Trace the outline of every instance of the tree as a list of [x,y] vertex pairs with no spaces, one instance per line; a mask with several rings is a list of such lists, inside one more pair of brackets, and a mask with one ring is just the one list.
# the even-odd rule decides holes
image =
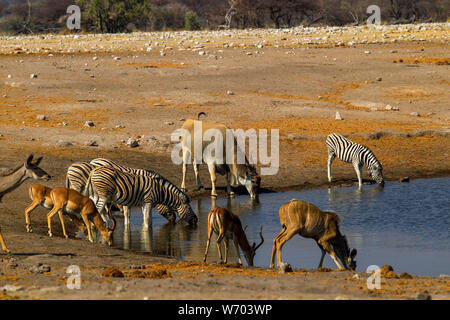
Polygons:
[[190,10],[190,11],[187,12],[185,16],[185,29],[188,30],[200,30],[201,28],[201,27],[197,13],[194,13],[196,12]]
[[137,27],[144,27],[148,24],[150,12],[151,9],[149,0],[78,0],[77,4],[84,10],[87,24],[95,31],[111,33],[127,31],[128,24],[137,24]]

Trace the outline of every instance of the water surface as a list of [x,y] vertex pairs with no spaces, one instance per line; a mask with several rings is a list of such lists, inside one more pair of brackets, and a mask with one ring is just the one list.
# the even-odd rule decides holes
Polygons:
[[[220,198],[216,199],[216,205],[226,207],[239,216],[244,226],[248,225],[246,232],[250,242],[260,243],[259,230],[263,225],[264,244],[258,249],[254,262],[256,266],[265,267],[269,266],[273,240],[281,230],[278,213],[280,206],[291,199],[303,200],[314,204],[323,210],[331,210],[340,214],[342,221],[340,228],[342,233],[346,235],[351,248],[357,248],[357,271],[365,271],[369,265],[391,264],[396,272],[405,272],[422,275],[431,275],[450,274],[450,178],[445,178],[413,180],[409,183],[388,182],[383,189],[375,185],[365,186],[361,192],[355,187],[311,190],[261,194],[258,201],[252,201],[248,195],[238,196],[233,199]],[[131,224],[129,230],[124,230],[123,219],[119,219],[114,238],[114,245],[123,248],[150,252],[157,254],[173,256],[183,260],[202,261],[204,254],[207,236],[207,215],[213,204],[210,198],[191,201],[192,207],[199,217],[199,223],[196,228],[180,225],[173,226],[166,223],[166,220],[153,211],[153,226],[147,230],[141,229],[142,215],[139,209],[132,209]],[[316,268],[319,262],[321,252],[314,240],[295,236],[283,246],[283,261],[287,261],[295,268]],[[218,255],[214,234],[208,254],[208,261],[218,261]],[[236,253],[231,241],[228,262],[237,262]],[[331,258],[327,255],[324,261],[324,267],[337,268]]]

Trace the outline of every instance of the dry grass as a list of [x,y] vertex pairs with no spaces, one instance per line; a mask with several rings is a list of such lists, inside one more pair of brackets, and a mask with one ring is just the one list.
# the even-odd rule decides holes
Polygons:
[[255,121],[235,121],[227,123],[230,127],[237,128],[248,129],[252,128],[256,130],[261,129],[279,129],[281,136],[293,133],[306,136],[317,135],[325,136],[333,132],[344,134],[352,134],[371,133],[375,132],[396,130],[402,132],[413,132],[417,130],[432,129],[440,128],[442,126],[429,122],[415,122],[415,123],[404,121],[370,120],[352,120],[338,121],[328,118],[318,118],[306,117],[302,118],[296,117],[286,117],[282,118],[273,118],[269,120]]
[[121,64],[121,66],[127,66],[137,68],[137,69],[142,68],[146,69],[147,68],[182,68],[186,66],[185,64],[177,63],[123,63],[125,64]]
[[450,58],[443,58],[423,57],[408,57],[404,58],[401,58],[393,60],[394,63],[404,63],[419,64],[423,64],[444,65],[450,65]]

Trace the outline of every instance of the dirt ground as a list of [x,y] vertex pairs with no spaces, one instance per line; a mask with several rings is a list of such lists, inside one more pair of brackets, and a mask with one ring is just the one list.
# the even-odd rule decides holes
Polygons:
[[[71,163],[99,157],[110,158],[126,165],[153,169],[178,185],[181,181],[181,167],[172,163],[170,134],[188,118],[192,118],[202,111],[207,114],[206,121],[223,123],[233,128],[278,129],[280,134],[280,168],[276,175],[262,177],[262,193],[327,186],[325,137],[332,132],[337,132],[369,147],[382,162],[386,180],[395,180],[407,176],[412,178],[446,176],[450,175],[449,32],[448,24],[441,24],[437,31],[397,31],[345,30],[322,41],[324,30],[288,32],[237,31],[233,33],[166,33],[93,36],[89,35],[69,36],[0,37],[0,166],[6,172],[25,160],[28,154],[43,155],[42,168],[54,177],[46,184],[51,187],[63,186],[67,168]],[[381,290],[369,291],[365,284],[368,274],[351,272],[316,272],[304,269],[282,275],[274,270],[177,261],[173,259],[111,248],[74,239],[71,226],[71,239],[63,239],[59,225],[54,222],[55,238],[48,239],[44,208],[37,209],[32,216],[34,234],[26,234],[23,211],[30,203],[27,188],[36,181],[29,181],[3,198],[1,205],[0,225],[12,255],[1,255],[0,288],[10,283],[20,287],[0,294],[0,298],[41,299],[358,299],[406,299],[418,292],[428,292],[435,299],[450,299],[450,281],[448,277],[383,278]],[[351,165],[335,161],[332,168],[336,186],[355,183],[356,175]],[[209,196],[209,177],[206,167],[201,167],[200,173],[207,190],[195,192],[193,172],[189,166],[187,184],[192,198]],[[65,284],[69,275],[65,269],[70,265],[81,266],[82,290],[68,290]],[[117,267],[124,274],[123,278],[104,277],[101,272],[108,267]],[[30,271],[30,267],[40,263],[50,265],[52,271],[39,274]],[[219,196],[225,196],[223,177],[218,177]],[[125,144],[129,138],[137,139],[139,146],[133,149]],[[312,40],[304,43],[299,40],[303,33]],[[85,121],[93,121],[94,127],[85,126]],[[344,120],[334,120],[337,111]],[[44,115],[46,120],[38,120],[37,115]],[[385,37],[399,41],[383,41]]]

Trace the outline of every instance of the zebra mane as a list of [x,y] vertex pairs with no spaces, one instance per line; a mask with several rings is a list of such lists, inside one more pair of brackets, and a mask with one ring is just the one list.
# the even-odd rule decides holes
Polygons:
[[190,201],[189,197],[174,184],[167,179],[162,176],[158,174],[158,176],[154,178],[162,187],[167,188],[171,188],[174,192],[174,194],[180,198],[183,203],[189,203]]

